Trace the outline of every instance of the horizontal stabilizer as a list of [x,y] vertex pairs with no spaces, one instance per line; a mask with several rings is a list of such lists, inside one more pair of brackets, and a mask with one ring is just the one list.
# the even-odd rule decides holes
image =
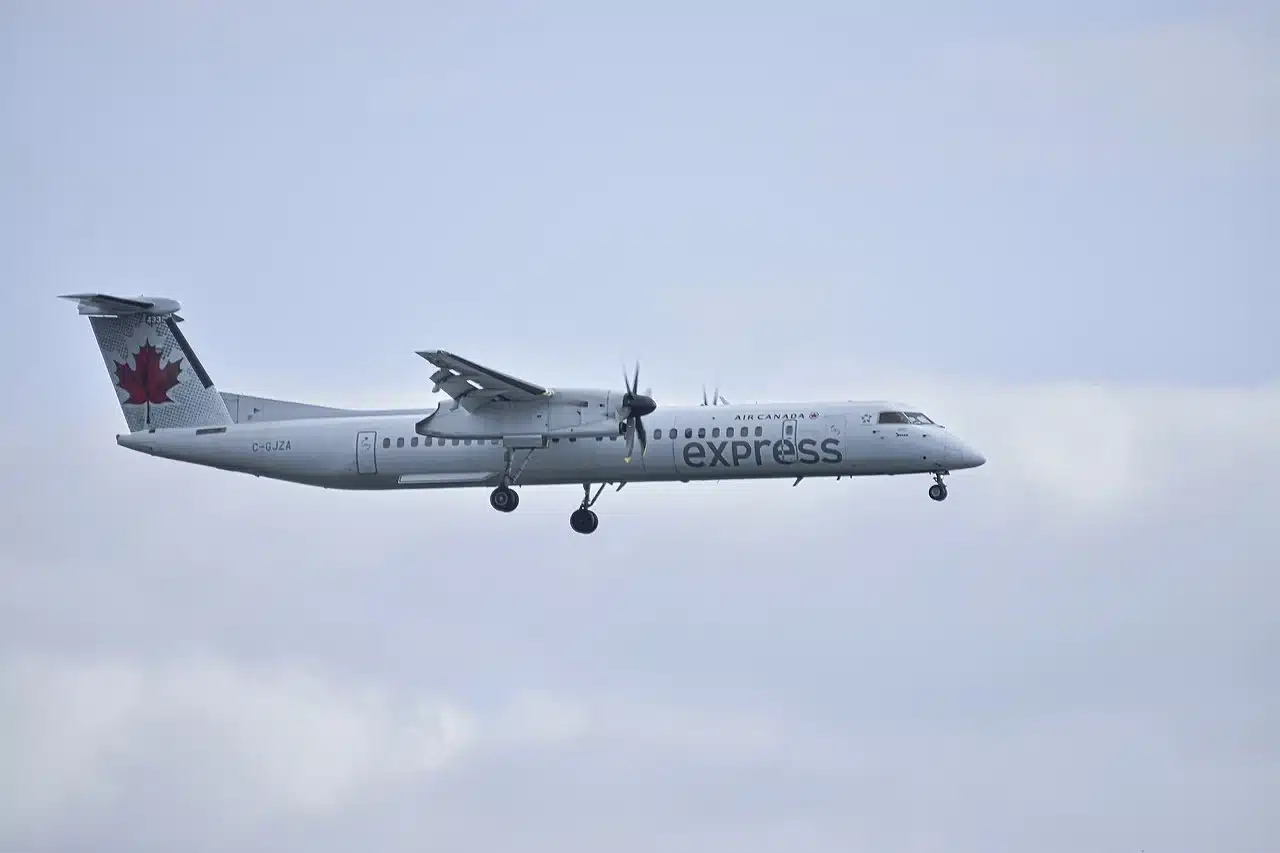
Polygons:
[[181,308],[180,303],[170,298],[141,296],[133,297],[123,297],[106,294],[69,294],[60,297],[77,303],[80,315],[95,316],[112,316],[116,317],[143,314],[162,316],[174,314]]

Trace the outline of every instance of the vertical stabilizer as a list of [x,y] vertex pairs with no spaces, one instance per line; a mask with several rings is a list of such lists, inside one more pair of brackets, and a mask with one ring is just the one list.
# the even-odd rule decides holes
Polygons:
[[78,303],[81,314],[88,316],[130,431],[135,432],[151,429],[223,426],[232,424],[225,402],[179,328],[178,303],[170,299],[147,297],[127,298],[96,294],[78,294],[61,297]]

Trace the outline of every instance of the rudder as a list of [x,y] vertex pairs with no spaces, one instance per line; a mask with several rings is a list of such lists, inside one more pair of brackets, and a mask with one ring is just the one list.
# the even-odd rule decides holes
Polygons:
[[175,300],[148,297],[124,298],[98,294],[79,294],[61,297],[78,302],[81,314],[88,316],[130,432],[169,428],[188,428],[231,425],[232,420],[222,397],[178,326],[181,319],[176,313],[180,306]]

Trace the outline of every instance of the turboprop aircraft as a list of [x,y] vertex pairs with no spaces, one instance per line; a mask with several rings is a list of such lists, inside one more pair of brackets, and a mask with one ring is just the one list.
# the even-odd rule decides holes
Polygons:
[[68,294],[90,321],[130,431],[116,437],[120,446],[169,459],[313,486],[355,490],[490,487],[492,508],[508,514],[519,506],[519,486],[581,483],[585,494],[569,521],[574,532],[591,534],[600,523],[592,508],[607,485],[640,482],[790,478],[797,484],[806,478],[922,474],[933,478],[928,494],[936,502],[948,497],[943,478],[952,471],[984,465],[984,456],[911,405],[886,402],[818,402],[730,405],[716,392],[711,404],[660,407],[649,391],[639,392],[639,365],[619,389],[579,389],[542,386],[483,366],[442,349],[417,352],[434,367],[432,393],[444,392],[451,400],[423,409],[352,410],[219,391],[180,328],[179,303],[169,298]]

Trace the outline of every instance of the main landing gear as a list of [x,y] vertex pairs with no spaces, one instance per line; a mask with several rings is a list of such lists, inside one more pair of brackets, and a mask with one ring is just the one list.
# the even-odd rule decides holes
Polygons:
[[512,468],[513,460],[513,451],[510,447],[505,450],[505,467],[499,484],[490,495],[491,506],[498,511],[506,513],[514,511],[519,506],[519,495],[510,487],[511,483],[516,483],[532,455],[534,449],[525,447],[525,455],[518,468],[513,473]]
[[584,496],[580,507],[571,514],[570,519],[571,528],[576,532],[582,534],[590,534],[597,529],[599,523],[598,516],[590,509],[598,499],[606,484],[601,484],[599,489],[595,492],[594,497],[591,493],[591,484],[583,484]]
[[934,474],[935,484],[929,488],[929,497],[933,500],[939,502],[944,501],[947,497],[947,489],[942,479],[943,473]]
[[508,513],[513,511],[518,507],[519,501],[519,494],[506,485],[501,485],[492,492],[490,498],[491,506],[495,509],[501,512]]

